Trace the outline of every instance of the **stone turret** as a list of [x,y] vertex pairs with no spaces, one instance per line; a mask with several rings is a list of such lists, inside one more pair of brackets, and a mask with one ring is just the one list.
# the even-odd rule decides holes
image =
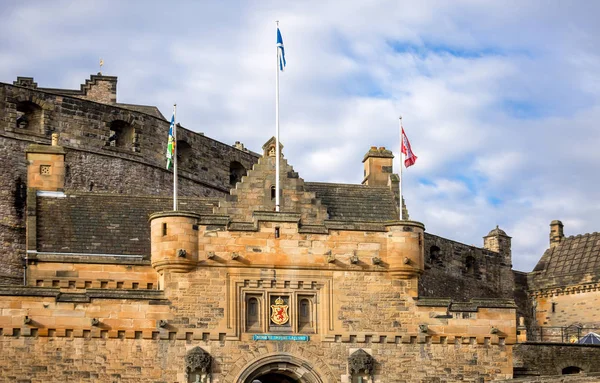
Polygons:
[[556,247],[561,241],[564,237],[564,233],[563,229],[564,227],[563,223],[559,220],[553,220],[550,224],[550,248]]
[[151,261],[152,265],[162,278],[165,272],[188,272],[192,270],[196,267],[198,260],[198,228],[197,223],[200,218],[198,214],[182,211],[168,211],[155,213],[150,216],[151,240]]
[[484,241],[484,248],[498,253],[503,257],[505,264],[510,265],[512,264],[511,245],[511,237],[507,235],[505,231],[496,226],[496,228],[490,231],[487,236],[483,237]]

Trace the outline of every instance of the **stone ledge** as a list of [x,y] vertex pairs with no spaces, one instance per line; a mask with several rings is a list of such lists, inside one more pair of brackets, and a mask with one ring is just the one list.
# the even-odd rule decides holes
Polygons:
[[569,343],[547,342],[546,342],[525,341],[527,342],[520,343],[520,345],[537,346],[542,346],[565,347],[585,347],[596,348],[600,350],[600,345],[596,344],[589,344]]
[[258,211],[253,211],[253,217],[256,222],[264,221],[273,222],[284,222],[299,223],[301,218],[301,213],[282,212]]
[[167,217],[180,217],[195,218],[199,220],[201,218],[200,214],[189,211],[161,211],[163,212],[158,212],[154,213],[149,216],[149,221],[151,221],[158,218]]
[[66,154],[65,149],[61,146],[56,146],[36,144],[31,144],[26,148],[25,152],[28,153],[34,153],[55,154]]
[[5,296],[54,297],[57,302],[89,302],[93,299],[122,299],[145,300],[152,300],[168,302],[162,291],[156,290],[126,290],[88,289],[81,293],[69,292],[68,293],[62,292],[60,288],[40,287],[0,285],[0,296]]
[[[164,340],[171,341],[175,340],[232,341],[239,341],[254,334],[250,333],[243,333],[238,335],[220,332],[208,332],[195,328],[142,328],[138,329],[124,328],[112,328],[108,330],[96,327],[78,327],[66,328],[36,327],[31,325],[26,327],[8,327],[0,328],[0,334],[6,337],[45,337],[54,338],[58,337],[75,338],[98,338]],[[316,344],[323,343],[347,343],[359,345],[384,344],[400,347],[415,345],[451,345],[463,347],[494,347],[513,346],[514,344],[506,342],[506,338],[495,336],[462,337],[450,335],[446,336],[442,335],[407,334],[399,335],[392,333],[365,333],[331,334],[324,335],[316,334],[304,334],[296,333],[288,335],[308,335],[312,339],[306,343]],[[253,341],[257,342],[270,342],[268,341]]]
[[78,254],[52,253],[39,253],[28,253],[28,257],[29,261],[45,262],[52,263],[72,263],[95,264],[109,264],[132,265],[150,266],[151,264],[148,256],[141,257],[139,256],[120,256],[112,255],[102,256],[82,253]]
[[426,307],[448,307],[448,311],[455,312],[476,312],[481,308],[509,308],[516,309],[517,307],[513,299],[472,299],[467,302],[455,302],[449,298],[426,298],[420,297],[415,299],[417,306]]

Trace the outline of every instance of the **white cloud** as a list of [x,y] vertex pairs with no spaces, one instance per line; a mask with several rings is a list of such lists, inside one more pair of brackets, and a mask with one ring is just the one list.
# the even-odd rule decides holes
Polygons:
[[105,58],[104,73],[119,75],[119,101],[157,105],[166,116],[177,101],[179,120],[187,127],[229,144],[239,139],[256,152],[274,133],[274,20],[280,19],[289,66],[281,78],[281,133],[285,156],[306,181],[361,182],[363,156],[372,144],[399,151],[398,115],[402,115],[406,131],[419,158],[417,164],[404,172],[404,192],[412,218],[423,221],[431,233],[481,246],[481,237],[498,224],[513,237],[513,262],[518,269],[530,270],[547,246],[548,224],[553,219],[562,219],[567,233],[599,231],[600,222],[598,188],[600,130],[595,126],[600,117],[600,27],[596,20],[600,5],[584,1],[576,7],[559,3],[549,8],[544,1],[421,1],[348,1],[343,4],[314,1],[286,3],[180,2],[167,6],[163,2],[71,1],[4,2],[0,6],[3,16],[0,45],[0,81],[11,83],[18,75],[33,75],[40,86],[77,88],[89,74],[98,72],[98,58]]

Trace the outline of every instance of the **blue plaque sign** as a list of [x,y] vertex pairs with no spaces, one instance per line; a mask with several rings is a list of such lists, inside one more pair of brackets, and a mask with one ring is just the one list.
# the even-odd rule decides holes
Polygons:
[[256,334],[252,336],[254,341],[309,341],[310,337],[306,335],[280,335],[260,334]]

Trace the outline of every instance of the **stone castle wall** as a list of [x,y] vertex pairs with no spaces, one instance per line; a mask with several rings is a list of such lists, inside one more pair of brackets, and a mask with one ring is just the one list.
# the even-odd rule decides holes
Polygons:
[[565,344],[557,343],[522,343],[514,346],[513,350],[514,354],[514,367],[529,374],[545,375],[561,375],[564,368],[575,367],[581,369],[583,373],[590,374],[596,374],[596,380],[588,380],[597,382],[600,375],[600,345],[594,345]]
[[[413,281],[392,279],[385,273],[353,271],[293,270],[214,266],[199,268],[189,273],[169,273],[164,276],[164,292],[138,289],[111,284],[104,287],[61,284],[57,287],[2,288],[0,304],[0,349],[0,380],[61,382],[70,379],[86,382],[154,382],[158,381],[185,382],[185,354],[198,345],[212,356],[212,382],[233,382],[254,362],[273,355],[285,355],[302,361],[313,368],[325,382],[348,382],[348,357],[361,348],[375,358],[374,382],[459,382],[478,382],[512,377],[512,351],[514,343],[514,309],[478,307],[447,313],[447,307],[415,300],[407,295]],[[274,333],[266,327],[244,332],[243,296],[247,294],[303,295],[316,294],[317,322],[314,331],[295,330],[297,311],[293,306],[290,311],[294,326],[283,334],[305,334],[311,338],[305,342],[252,340],[254,333]],[[101,275],[118,280],[123,280],[125,268],[109,267]],[[77,266],[79,277],[92,278],[92,268],[108,267],[99,265]],[[143,274],[144,266],[130,268],[133,273]],[[263,320],[268,317],[268,308],[263,308]],[[47,266],[40,272],[52,272],[52,266]],[[424,332],[419,326],[424,324],[429,326]],[[494,327],[500,330],[496,333],[489,332]]]
[[[25,150],[30,143],[50,144],[50,133],[59,133],[59,144],[66,149],[65,168],[65,190],[70,191],[100,192],[166,196],[172,194],[172,172],[165,169],[165,154],[169,122],[155,116],[109,104],[104,104],[47,91],[0,83],[0,159],[3,169],[0,176],[0,283],[20,283],[22,276],[21,258],[25,250],[25,233],[26,165]],[[255,154],[237,149],[181,127],[178,139],[187,143],[186,150],[181,153],[179,170],[179,193],[183,196],[226,196],[230,188],[230,165],[235,161],[248,170],[258,160]],[[124,146],[113,146],[109,144],[112,124],[116,121],[123,121],[132,129],[131,142]],[[18,109],[24,104],[36,110],[35,116],[24,129],[17,126]],[[87,98],[104,102],[114,102],[111,89],[97,89],[98,94],[91,92]]]
[[544,290],[535,292],[532,295],[534,301],[536,318],[536,323],[541,326],[559,326],[564,327],[577,325],[590,328],[594,328],[597,333],[600,329],[600,293],[598,284],[594,284],[587,285],[581,285],[562,288]]
[[[105,338],[87,336],[46,338],[28,337],[1,337],[0,346],[4,351],[0,356],[0,379],[21,383],[37,381],[52,382],[76,381],[81,382],[187,382],[185,375],[185,354],[197,345],[214,357],[212,382],[235,382],[245,366],[255,360],[282,353],[306,362],[320,375],[324,382],[340,382],[347,374],[346,361],[350,353],[360,348],[369,352],[378,360],[387,362],[385,370],[375,367],[374,382],[388,383],[393,382],[477,382],[508,376],[499,367],[510,362],[511,346],[491,346],[412,344],[364,343],[325,343],[318,346],[297,342],[222,342],[196,339],[192,337],[180,339],[161,335],[155,339],[133,338]],[[403,355],[400,360],[394,355]]]
[[419,282],[419,295],[426,297],[445,297],[460,300],[467,300],[471,298],[513,298],[514,280],[510,264],[506,264],[504,259],[499,253],[482,248],[467,245],[431,234],[425,233],[425,242],[424,246],[425,256],[425,270]]

